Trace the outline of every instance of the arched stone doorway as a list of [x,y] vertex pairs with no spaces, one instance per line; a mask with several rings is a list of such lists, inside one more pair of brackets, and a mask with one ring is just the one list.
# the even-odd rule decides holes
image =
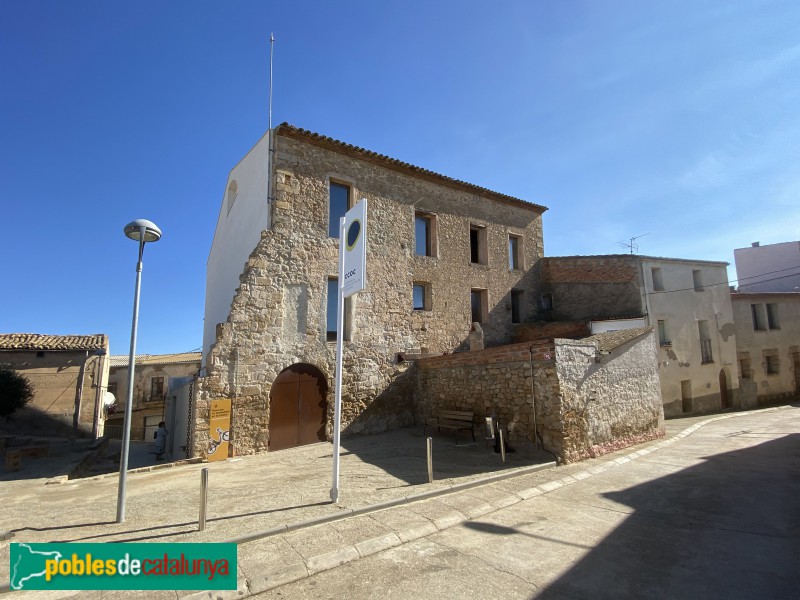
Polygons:
[[327,381],[321,371],[312,365],[299,363],[289,367],[280,373],[273,383],[270,393],[269,450],[274,451],[324,441],[327,410]]
[[721,369],[719,373],[719,380],[721,409],[729,408],[729,394],[728,390],[727,377],[724,369]]

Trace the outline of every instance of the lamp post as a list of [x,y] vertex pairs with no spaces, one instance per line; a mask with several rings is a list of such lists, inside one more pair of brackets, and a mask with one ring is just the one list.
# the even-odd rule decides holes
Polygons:
[[125,408],[118,491],[117,514],[116,519],[117,523],[123,523],[125,519],[125,509],[127,474],[129,453],[131,426],[135,360],[135,350],[138,322],[138,314],[143,252],[145,243],[158,241],[161,237],[161,231],[153,222],[143,219],[138,219],[125,226],[124,232],[127,237],[138,242],[139,246],[133,313],[129,360],[128,394]]

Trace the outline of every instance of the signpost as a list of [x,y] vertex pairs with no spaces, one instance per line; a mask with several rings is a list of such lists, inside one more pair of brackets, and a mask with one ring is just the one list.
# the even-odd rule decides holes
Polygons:
[[333,442],[333,479],[330,497],[333,502],[338,502],[339,486],[341,407],[342,358],[344,331],[344,299],[366,288],[366,253],[367,199],[362,199],[359,203],[348,211],[340,220],[340,248],[338,278],[336,370]]

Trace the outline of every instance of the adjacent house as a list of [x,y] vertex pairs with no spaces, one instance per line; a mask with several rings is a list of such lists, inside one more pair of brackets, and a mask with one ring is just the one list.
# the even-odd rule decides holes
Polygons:
[[[284,123],[262,139],[229,174],[208,261],[204,343],[205,376],[199,382],[195,452],[202,453],[207,446],[209,401],[220,396],[233,399],[231,441],[236,454],[288,447],[326,439],[331,431],[336,337],[345,336],[342,427],[349,432],[377,432],[414,423],[414,380],[402,353],[445,353],[466,349],[475,322],[487,347],[509,343],[516,323],[535,318],[538,312],[538,263],[543,253],[541,217],[545,207],[439,174]],[[339,244],[338,219],[361,198],[369,199],[367,234],[367,289],[346,301],[344,331],[338,331],[335,318]]]
[[14,333],[0,335],[0,365],[16,371],[27,377],[35,391],[34,399],[25,408],[14,414],[7,427],[15,432],[44,436],[68,436],[99,437],[103,435],[104,423],[104,412],[103,408],[109,373],[109,340],[106,334],[86,335],[54,335]]
[[800,292],[800,240],[782,243],[765,245],[755,242],[750,247],[733,250],[737,274],[739,292]]
[[[196,376],[200,369],[201,355],[200,351],[174,354],[154,355],[139,355],[135,356],[134,386],[131,427],[131,440],[152,440],[159,422],[166,419],[168,400],[171,395],[173,382]],[[109,409],[106,425],[107,436],[114,438],[121,438],[124,424],[124,408],[128,395],[129,355],[115,355],[110,357],[110,369],[108,383],[108,388],[117,400]]]
[[741,292],[731,294],[735,320],[739,368],[741,379],[741,394],[743,406],[749,407],[795,399],[800,396],[800,292]]
[[738,406],[739,377],[736,356],[737,349],[732,306],[726,271],[727,263],[630,255],[602,255],[594,256],[549,257],[542,260],[541,309],[546,319],[553,321],[584,321],[591,333],[649,326],[657,331],[659,375],[665,416],[674,416]]

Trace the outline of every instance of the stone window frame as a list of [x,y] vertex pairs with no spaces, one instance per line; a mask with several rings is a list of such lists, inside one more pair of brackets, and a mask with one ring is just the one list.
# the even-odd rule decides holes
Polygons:
[[[416,313],[425,312],[430,312],[432,309],[432,291],[430,282],[422,281],[418,281],[414,280],[412,284],[412,311]],[[421,287],[423,291],[423,305],[420,309],[416,307],[414,294],[416,287]]]
[[[469,232],[470,250],[469,261],[471,265],[489,266],[488,245],[488,228],[486,223],[474,222],[469,222]],[[473,232],[475,232],[475,243],[477,247],[473,250]],[[477,261],[472,260],[474,255],[477,255]]]
[[[428,211],[413,209],[413,227],[412,234],[414,251],[413,249],[414,256],[438,259],[438,230],[437,215]],[[426,254],[421,254],[417,253],[416,224],[418,219],[425,219],[428,223],[427,229],[426,250]]]
[[[524,271],[525,267],[524,254],[524,238],[522,234],[517,232],[509,231],[508,234],[508,265],[510,271]],[[516,252],[512,252],[512,239],[516,241]]]
[[[354,199],[358,196],[355,181],[353,178],[337,173],[329,173],[326,178],[327,179],[326,186],[327,190],[326,201],[326,236],[330,239],[334,239],[338,240],[338,236],[330,236],[330,224],[331,214],[330,193],[332,184],[343,186],[348,188],[349,196],[348,194],[347,210],[350,210],[355,204]],[[338,232],[338,223],[337,230]]]
[[[338,275],[328,275],[325,280],[325,300],[324,304],[325,310],[325,328],[323,328],[323,334],[327,343],[335,344],[337,340],[336,332],[330,332],[327,328],[327,317],[330,299],[329,290],[329,282],[336,281],[338,286]],[[351,341],[352,333],[352,297],[344,299],[345,303],[344,308],[344,341]]]
[[476,322],[474,318],[473,303],[473,294],[479,294],[480,304],[480,318],[477,322],[483,324],[488,322],[488,289],[484,288],[470,288],[470,301],[469,305],[470,309],[470,322]]

